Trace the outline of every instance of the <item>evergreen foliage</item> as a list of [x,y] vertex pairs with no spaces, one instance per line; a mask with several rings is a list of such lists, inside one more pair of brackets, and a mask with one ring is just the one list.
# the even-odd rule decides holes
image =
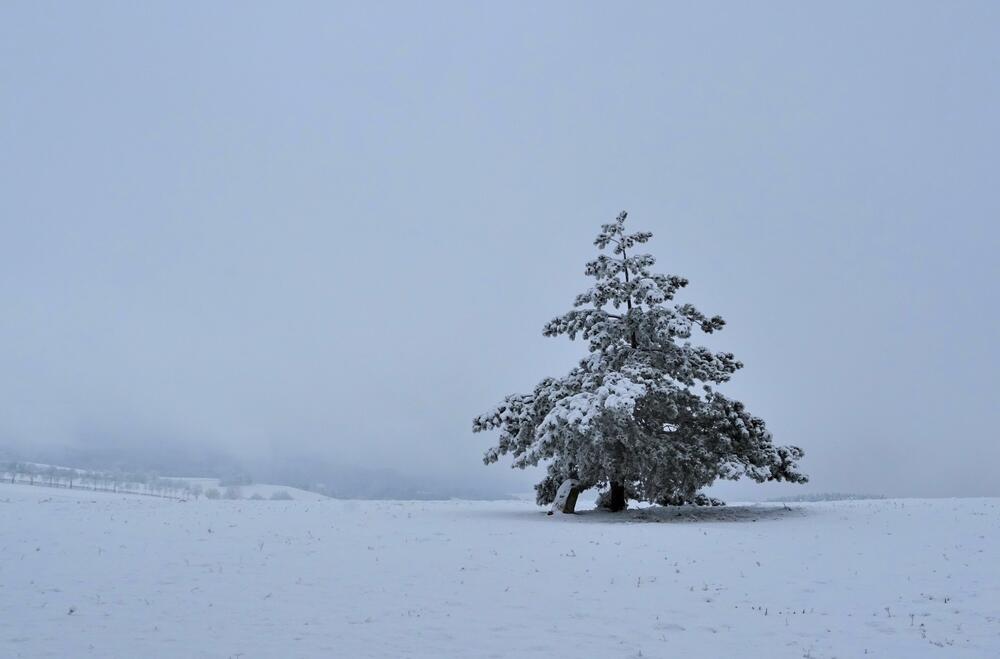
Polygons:
[[604,224],[594,243],[603,252],[586,265],[586,274],[595,280],[591,288],[576,297],[574,309],[545,324],[543,335],[586,340],[590,354],[564,377],[543,379],[531,393],[509,395],[493,410],[474,419],[473,432],[499,430],[499,443],[487,451],[483,459],[487,465],[510,453],[517,469],[546,463],[548,475],[535,487],[538,504],[551,503],[561,482],[567,478],[579,479],[581,488],[609,487],[602,499],[613,511],[623,509],[627,498],[664,503],[698,503],[708,500],[697,491],[721,478],[734,480],[744,476],[759,481],[806,482],[796,463],[804,453],[796,446],[775,446],[763,420],[751,414],[741,402],[729,399],[714,388],[725,382],[743,365],[729,352],[718,352],[690,343],[693,332],[713,333],[724,327],[721,316],[706,316],[690,304],[674,303],[675,294],[689,282],[682,277],[652,273],[654,258],[648,254],[633,254],[633,248],[650,240],[651,232],[626,233],[626,212],[622,212],[613,223]]

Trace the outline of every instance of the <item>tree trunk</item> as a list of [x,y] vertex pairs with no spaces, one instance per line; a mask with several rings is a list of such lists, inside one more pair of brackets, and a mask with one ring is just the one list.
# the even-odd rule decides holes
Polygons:
[[627,504],[625,488],[624,484],[616,482],[610,482],[610,493],[609,510],[613,512],[617,512],[625,510]]

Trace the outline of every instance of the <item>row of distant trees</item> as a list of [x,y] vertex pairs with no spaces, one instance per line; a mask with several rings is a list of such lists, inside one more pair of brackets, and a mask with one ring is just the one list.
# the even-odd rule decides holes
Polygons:
[[[215,487],[204,489],[200,484],[178,479],[164,478],[149,472],[130,472],[122,470],[106,471],[84,470],[25,462],[0,463],[0,478],[3,482],[117,493],[125,493],[176,499],[199,498],[203,496],[210,499],[244,499],[241,485],[251,484],[249,478],[233,479],[224,479],[220,485],[227,485],[221,490]],[[287,492],[279,491],[271,495],[271,500],[287,500],[292,498]],[[250,499],[262,499],[261,495],[253,495]]]
[[[196,498],[202,494],[209,499],[223,499],[238,500],[244,498],[241,487],[236,485],[230,485],[221,491],[216,488],[208,488],[202,493],[200,486],[194,485],[192,493]],[[270,500],[292,500],[293,498],[288,492],[283,490],[274,492],[269,496]],[[266,500],[260,493],[255,493],[248,498],[251,500]]]
[[110,492],[119,492],[182,499],[193,495],[192,486],[187,482],[182,480],[163,478],[151,473],[141,472],[84,470],[25,462],[0,463],[0,476],[5,482]]

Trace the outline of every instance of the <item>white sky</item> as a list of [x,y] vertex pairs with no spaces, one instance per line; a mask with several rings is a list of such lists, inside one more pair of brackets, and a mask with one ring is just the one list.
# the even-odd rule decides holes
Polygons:
[[711,5],[572,3],[508,6],[485,3],[4,3],[0,11],[0,446],[81,446],[111,438],[140,446],[179,443],[254,456],[312,456],[456,480],[481,475],[519,487],[531,480],[478,462],[491,437],[470,434],[471,419],[504,396],[571,368],[583,347],[540,336],[543,323],[566,309],[586,283],[582,272],[596,228],[625,207],[636,229],[650,229],[660,268],[692,279],[683,298],[730,322],[712,345],[734,351],[747,365],[727,390],[768,421],[778,442],[803,446],[812,490],[934,495],[999,494],[996,407],[1000,84],[1000,6],[995,3],[736,3]]

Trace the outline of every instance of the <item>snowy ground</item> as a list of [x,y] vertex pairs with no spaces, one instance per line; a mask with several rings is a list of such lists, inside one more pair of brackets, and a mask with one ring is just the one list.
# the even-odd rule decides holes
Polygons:
[[1000,648],[1000,499],[896,500],[737,507],[663,514],[639,511],[620,517],[598,514],[548,517],[524,502],[175,501],[0,484],[0,656],[5,657],[829,657],[999,657]]
[[[274,495],[280,493],[285,494],[298,501],[322,501],[328,499],[324,495],[288,486],[263,484],[255,484],[241,485],[235,488],[239,493],[241,498],[249,499],[255,495],[268,500]],[[227,486],[221,484],[219,479],[211,478],[192,478],[183,477],[175,479],[193,485],[200,486],[204,491],[213,488],[223,492],[227,491]]]

